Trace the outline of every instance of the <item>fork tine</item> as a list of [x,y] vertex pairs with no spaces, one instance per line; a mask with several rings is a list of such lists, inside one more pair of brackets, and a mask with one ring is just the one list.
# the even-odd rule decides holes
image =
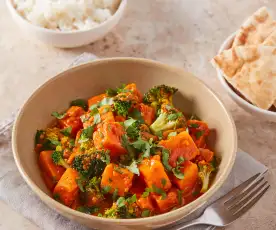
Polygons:
[[241,192],[242,191],[249,185],[259,177],[262,174],[258,173],[257,174],[253,176],[241,184],[237,187],[232,190],[228,193],[220,198],[216,201],[215,202],[215,203],[219,203],[223,202],[224,203],[229,200],[235,195]]
[[253,189],[257,187],[256,186],[261,183],[264,179],[264,177],[263,176],[258,178],[243,190],[239,193],[234,196],[227,201],[225,202],[225,206],[230,206],[226,208],[230,209],[234,206],[241,200],[245,197],[247,196],[247,194],[251,193]]
[[266,192],[269,189],[270,185],[268,185],[261,190],[250,200],[238,210],[234,213],[234,216],[237,218],[241,217],[244,214],[257,203]]
[[251,188],[249,192],[247,189],[247,193],[236,202],[231,206],[232,207],[227,208],[233,212],[237,211],[239,209],[243,206],[249,201],[253,198],[252,197],[256,196],[259,192],[260,191],[268,185],[268,183],[267,181],[258,186]]

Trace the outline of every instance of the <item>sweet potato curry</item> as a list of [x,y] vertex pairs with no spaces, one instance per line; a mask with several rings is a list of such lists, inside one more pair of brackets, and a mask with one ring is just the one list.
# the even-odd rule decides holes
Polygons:
[[182,112],[173,105],[172,98],[178,89],[166,85],[154,86],[143,97],[134,83],[112,89],[107,89],[105,93],[93,97],[87,100],[79,99],[72,101],[69,108],[65,113],[53,112],[52,114],[56,119],[54,124],[44,130],[38,130],[35,137],[35,150],[39,155],[39,163],[42,175],[55,200],[71,208],[89,214],[109,218],[137,218],[158,215],[181,207],[196,199],[208,190],[212,178],[216,170],[217,162],[213,152],[207,148],[206,139],[209,134],[208,125],[195,116],[187,119]]

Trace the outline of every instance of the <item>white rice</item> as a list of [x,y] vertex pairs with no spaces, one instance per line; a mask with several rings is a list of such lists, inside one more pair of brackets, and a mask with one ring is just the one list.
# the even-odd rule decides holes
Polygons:
[[105,21],[111,17],[116,11],[119,4],[121,0],[13,0],[13,4],[18,13],[33,24],[42,27],[54,30],[67,31],[80,30],[84,30],[89,29]]

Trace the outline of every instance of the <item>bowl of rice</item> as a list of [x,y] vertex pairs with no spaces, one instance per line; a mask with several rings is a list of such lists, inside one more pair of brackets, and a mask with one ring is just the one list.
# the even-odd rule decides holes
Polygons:
[[127,4],[127,0],[6,0],[7,6],[14,20],[22,30],[28,34],[49,45],[61,48],[72,48],[87,45],[103,37],[114,28],[122,17]]

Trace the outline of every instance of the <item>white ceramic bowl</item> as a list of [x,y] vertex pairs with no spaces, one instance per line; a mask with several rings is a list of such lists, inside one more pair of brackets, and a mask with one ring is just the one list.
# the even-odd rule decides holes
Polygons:
[[29,21],[20,16],[16,10],[13,6],[10,0],[6,0],[7,7],[12,16],[14,20],[22,30],[28,35],[30,35],[47,44],[55,47],[64,48],[70,48],[77,47],[89,44],[103,37],[115,27],[123,15],[125,9],[127,4],[127,0],[122,0],[117,10],[114,15],[104,22],[93,28],[86,30],[64,32],[62,31],[57,31],[48,29],[31,24]]
[[[245,100],[241,97],[234,91],[233,90],[227,82],[222,73],[218,68],[217,71],[217,76],[220,82],[231,98],[242,108],[249,113],[264,120],[276,122],[276,112],[265,110],[258,107],[252,104]],[[230,48],[234,39],[235,35],[235,33],[233,33],[224,41],[219,50],[219,53]]]

